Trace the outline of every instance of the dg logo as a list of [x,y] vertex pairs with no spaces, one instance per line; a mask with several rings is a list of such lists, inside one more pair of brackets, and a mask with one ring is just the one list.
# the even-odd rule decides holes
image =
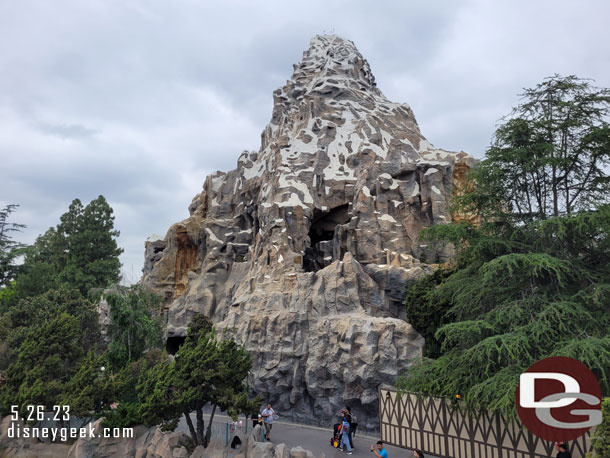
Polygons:
[[522,374],[516,392],[516,404],[519,417],[528,430],[540,438],[550,441],[562,442],[575,439],[586,433],[590,428],[602,422],[601,402],[602,398],[601,388],[594,374],[582,362],[566,357],[549,357],[535,363]]

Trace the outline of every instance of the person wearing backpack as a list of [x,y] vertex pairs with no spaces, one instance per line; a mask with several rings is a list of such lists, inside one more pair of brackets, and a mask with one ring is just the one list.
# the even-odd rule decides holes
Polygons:
[[346,406],[345,411],[347,420],[348,418],[349,426],[349,439],[351,448],[354,449],[353,440],[353,438],[355,434],[356,429],[358,425],[357,421],[356,416],[352,414],[350,408]]
[[350,455],[353,453],[350,443],[349,433],[350,429],[349,422],[346,417],[346,411],[341,411],[343,416],[342,423],[342,432],[341,430],[342,437],[340,446],[340,450],[343,451],[344,446],[347,450],[347,454]]

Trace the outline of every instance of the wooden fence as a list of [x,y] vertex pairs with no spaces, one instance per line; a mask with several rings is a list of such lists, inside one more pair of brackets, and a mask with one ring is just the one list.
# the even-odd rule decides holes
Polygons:
[[[519,423],[513,422],[507,423],[500,414],[483,412],[476,416],[468,414],[444,399],[420,396],[410,393],[399,395],[394,388],[381,386],[379,390],[379,411],[381,439],[388,444],[411,449],[419,448],[426,453],[446,458],[545,458],[554,457],[557,453],[552,442],[545,441],[533,435]],[[572,458],[585,458],[585,453],[591,450],[589,433],[576,440],[570,442]]]

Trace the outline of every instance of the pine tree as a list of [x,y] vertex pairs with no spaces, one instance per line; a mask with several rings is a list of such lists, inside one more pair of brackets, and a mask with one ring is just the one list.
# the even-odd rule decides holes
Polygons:
[[577,211],[591,209],[600,204],[610,202],[610,178],[607,173],[610,162],[610,126],[607,121],[610,110],[610,90],[593,86],[590,81],[572,76],[563,77],[556,75],[546,79],[535,87],[524,91],[523,100],[504,121],[496,131],[494,142],[470,178],[476,183],[473,191],[464,195],[459,203],[468,210],[475,211],[486,220],[511,218],[514,222],[525,222],[555,216],[570,215]]
[[71,204],[68,211],[61,216],[59,224],[37,238],[35,244],[27,249],[23,271],[15,285],[18,297],[23,298],[40,294],[63,283],[76,288],[85,296],[93,288],[104,288],[119,281],[121,264],[118,256],[124,251],[117,246],[116,238],[120,232],[114,229],[114,221],[113,210],[102,195],[85,206],[76,198]]
[[16,211],[19,205],[9,204],[0,210],[0,289],[9,286],[10,282],[14,279],[18,272],[19,268],[15,263],[15,259],[20,255],[24,245],[13,240],[12,233],[21,231],[26,225],[15,223],[9,223],[8,220],[11,214]]
[[7,352],[10,357],[5,373],[5,382],[0,394],[0,412],[7,412],[11,404],[23,406],[30,405],[57,405],[65,393],[66,385],[70,379],[77,371],[81,360],[90,349],[94,348],[100,338],[97,312],[93,303],[82,297],[78,291],[65,288],[60,288],[35,297],[21,300],[17,306],[11,308],[1,317],[3,337],[8,344]]
[[515,415],[514,396],[520,374],[536,361],[549,356],[568,356],[583,362],[595,373],[606,396],[610,393],[610,259],[610,217],[608,165],[610,158],[610,128],[606,119],[610,109],[610,90],[591,87],[590,82],[573,77],[553,77],[525,92],[525,101],[515,109],[511,118],[497,130],[494,143],[479,166],[471,175],[472,191],[456,199],[456,205],[462,212],[475,211],[483,218],[479,226],[464,222],[431,227],[421,232],[420,237],[434,243],[450,243],[457,248],[457,258],[445,271],[421,280],[407,291],[407,319],[426,337],[427,355],[396,383],[404,390],[453,398],[459,393],[469,408],[501,411],[508,417]]
[[[216,410],[228,411],[229,415],[236,416],[239,412],[251,412],[259,402],[258,398],[250,401],[245,380],[251,367],[251,358],[243,347],[231,340],[219,340],[213,330],[204,334],[199,331],[207,327],[198,321],[197,326],[199,330],[195,333],[191,332],[171,362],[164,361],[146,373],[138,386],[142,401],[142,416],[148,425],[162,424],[168,429],[174,429],[181,415],[184,415],[194,444],[206,447],[210,443],[211,427]],[[209,404],[213,407],[206,431],[203,415],[203,407]],[[197,422],[192,421],[190,415],[194,410]]]

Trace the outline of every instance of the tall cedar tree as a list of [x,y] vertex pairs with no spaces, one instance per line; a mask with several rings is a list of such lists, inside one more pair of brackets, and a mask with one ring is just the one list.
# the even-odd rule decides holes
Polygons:
[[610,202],[610,178],[607,173],[610,162],[610,127],[607,120],[610,109],[610,90],[594,87],[590,81],[571,76],[563,77],[555,75],[522,94],[523,100],[497,129],[494,141],[483,160],[471,175],[474,191],[464,195],[459,202],[461,207],[477,213],[485,220],[509,219],[514,222],[527,222],[553,216],[572,215],[575,211],[592,209],[600,204]]
[[27,250],[23,273],[16,282],[16,293],[19,298],[27,297],[42,293],[63,283],[77,288],[85,297],[91,288],[99,287],[104,288],[120,279],[120,265],[119,256],[123,250],[117,246],[116,238],[120,232],[114,229],[114,221],[113,210],[102,195],[84,207],[79,199],[75,199],[71,204],[68,212],[62,215],[56,228],[51,228],[44,234],[38,237],[34,245]]
[[610,394],[610,264],[610,205],[596,204],[595,198],[607,199],[608,177],[603,167],[610,155],[607,124],[608,90],[592,89],[588,82],[572,77],[563,78],[556,76],[525,92],[527,100],[515,110],[524,116],[501,126],[485,159],[472,175],[474,191],[458,199],[457,206],[463,210],[477,210],[483,218],[480,226],[464,223],[435,226],[422,231],[421,239],[454,244],[458,253],[455,262],[443,273],[422,280],[407,292],[407,318],[433,344],[424,358],[396,383],[404,390],[450,397],[461,394],[469,408],[501,411],[508,417],[515,416],[514,395],[520,374],[538,359],[556,355],[572,357],[585,363],[598,376],[604,395]]

